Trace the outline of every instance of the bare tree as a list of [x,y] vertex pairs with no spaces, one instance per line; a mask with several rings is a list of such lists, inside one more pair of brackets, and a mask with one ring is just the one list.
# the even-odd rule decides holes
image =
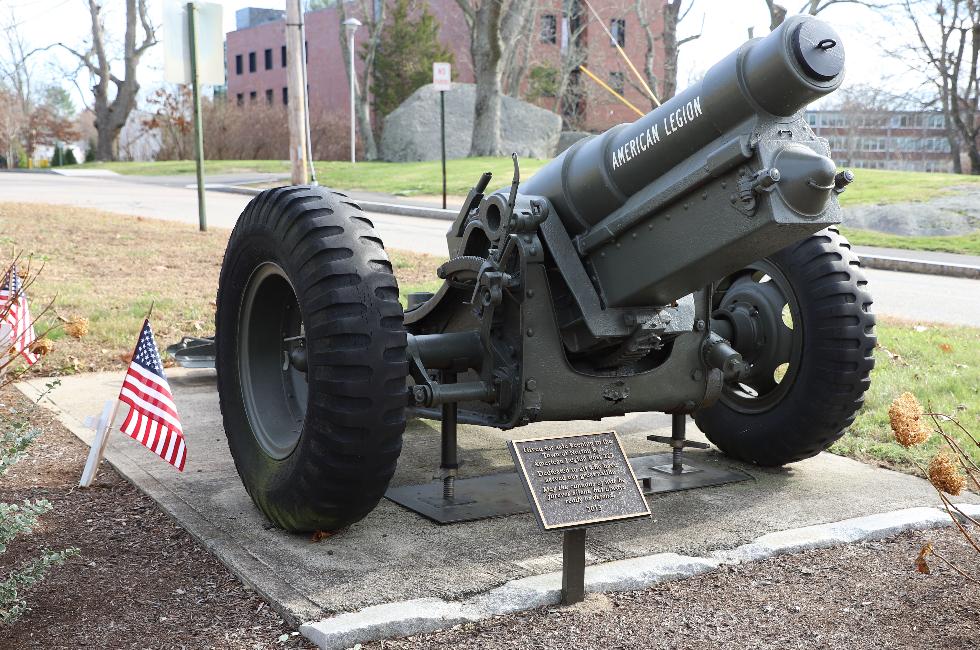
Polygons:
[[0,152],[6,160],[7,167],[15,167],[17,163],[17,156],[19,149],[20,137],[27,123],[27,117],[22,110],[22,105],[14,92],[0,84]]
[[561,49],[555,89],[555,103],[552,111],[560,113],[568,127],[575,128],[579,126],[579,120],[582,116],[581,111],[586,92],[580,81],[580,66],[586,63],[588,56],[587,44],[585,40],[585,33],[591,17],[584,9],[580,0],[562,0]]
[[774,0],[765,0],[769,11],[770,19],[770,31],[774,30],[783,23],[787,15],[787,9],[783,6],[775,3]]
[[[87,50],[81,51],[60,43],[63,48],[78,58],[81,67],[91,75],[94,99],[92,110],[95,116],[95,127],[98,134],[96,150],[96,158],[101,161],[112,160],[116,157],[119,134],[135,105],[139,87],[136,72],[142,55],[157,42],[154,28],[149,19],[145,0],[125,0],[125,30],[123,43],[122,78],[117,77],[112,68],[113,60],[108,50],[109,44],[105,29],[101,5],[95,0],[88,0],[91,23],[91,42]],[[137,31],[143,33],[137,45]]]
[[[356,114],[365,160],[378,160],[378,150],[371,122],[370,83],[373,76],[377,51],[384,27],[386,2],[370,2],[366,0],[359,0],[359,15],[369,36],[362,46],[360,54],[363,64],[360,74],[355,76],[355,98]],[[341,49],[349,82],[350,68],[350,50],[345,30],[342,24],[349,16],[346,2],[337,2],[338,18],[341,23],[340,33]]]
[[[885,0],[806,0],[797,13],[815,16],[835,5],[858,5],[870,8],[880,9],[892,6],[896,3]],[[765,0],[770,16],[770,29],[774,30],[783,23],[788,13],[786,7],[776,4],[774,0]]]
[[980,175],[980,152],[977,147],[980,134],[980,78],[980,5],[974,0],[936,0],[926,3],[921,0],[904,0],[903,7],[907,19],[913,26],[917,42],[912,48],[935,87],[947,124],[947,139],[954,154],[954,170],[962,171],[957,149],[961,143],[971,163],[971,174]]
[[[700,33],[677,39],[678,25],[685,19],[694,5],[693,0],[684,8],[685,0],[666,0],[661,8],[663,19],[663,29],[659,33],[652,27],[647,0],[635,0],[634,10],[646,41],[646,47],[643,70],[646,82],[662,102],[676,95],[678,63],[680,49],[683,45],[700,37]],[[663,70],[663,78],[659,80],[656,71],[656,52],[658,43],[662,44],[664,53]],[[651,98],[651,106],[656,107],[656,102]]]
[[455,0],[463,13],[470,31],[471,55],[476,83],[476,95],[472,142],[470,156],[493,156],[507,154],[502,149],[500,127],[500,113],[502,97],[502,78],[504,70],[503,52],[504,48],[503,35],[518,33],[514,23],[520,23],[529,0]]
[[535,43],[533,36],[539,10],[539,2],[527,2],[523,5],[520,19],[509,23],[513,33],[502,34],[502,42],[513,45],[505,49],[503,69],[503,89],[506,94],[513,97],[519,97],[521,92],[521,84],[528,70]]

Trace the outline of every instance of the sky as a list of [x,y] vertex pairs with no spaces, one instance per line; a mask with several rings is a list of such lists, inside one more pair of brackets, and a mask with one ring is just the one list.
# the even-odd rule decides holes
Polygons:
[[[897,93],[908,90],[909,76],[901,60],[886,52],[898,48],[907,37],[898,27],[869,9],[840,3],[821,14],[821,18],[831,23],[841,34],[848,60],[845,86],[862,83],[883,86]],[[685,45],[681,49],[678,85],[682,87],[698,77],[715,62],[739,46],[746,39],[750,26],[757,37],[768,33],[769,18],[764,0],[694,0],[694,7],[680,27],[680,37],[701,32],[700,38]],[[72,46],[81,47],[87,34],[89,21],[86,0],[0,0],[0,25],[16,21],[30,45],[36,47],[60,41]],[[151,49],[140,66],[140,82],[144,91],[163,85],[162,46]],[[235,11],[246,6],[284,8],[284,0],[222,0],[225,31],[235,29]],[[63,69],[74,69],[75,63],[69,54],[55,49],[49,52],[40,69],[52,79],[64,79]],[[102,0],[107,8],[107,30],[122,35],[123,0]],[[150,0],[151,14],[154,24],[162,24],[163,1],[180,2],[184,0]],[[785,4],[794,8],[804,0],[786,0]]]

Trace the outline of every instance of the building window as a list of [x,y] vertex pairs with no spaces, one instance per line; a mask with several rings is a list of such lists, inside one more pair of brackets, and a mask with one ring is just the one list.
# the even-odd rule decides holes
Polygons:
[[249,94],[249,101],[254,104],[256,100],[257,96],[257,95],[256,91],[251,91]]
[[281,67],[285,68],[287,65],[287,52],[286,47],[284,44],[281,48]]
[[620,71],[615,71],[609,73],[609,84],[612,89],[619,94],[623,94],[625,89],[625,82],[624,73]]
[[282,90],[282,102],[283,106],[288,105],[288,87],[283,87]]
[[625,19],[612,19],[610,22],[610,29],[613,39],[612,45],[614,46],[618,44],[621,47],[625,47]]
[[273,66],[272,48],[264,49],[264,62],[266,70],[271,70]]
[[236,75],[241,75],[243,72],[243,58],[241,54],[237,54],[235,57],[235,67]]
[[273,91],[272,89],[268,89],[265,91],[265,95],[266,101],[268,105],[272,105],[274,96]]
[[304,54],[305,62],[308,63],[309,59],[308,46],[308,42],[304,41]]
[[253,74],[256,70],[256,52],[250,52],[248,56],[249,64],[249,72]]
[[540,33],[540,42],[554,44],[557,42],[557,17],[553,14],[545,14],[541,16]]
[[236,102],[238,106],[243,106],[244,104],[244,97],[243,93],[237,93],[236,98]]

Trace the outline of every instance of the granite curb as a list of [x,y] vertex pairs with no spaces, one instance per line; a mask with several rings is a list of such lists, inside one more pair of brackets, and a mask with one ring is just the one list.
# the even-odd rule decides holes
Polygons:
[[[609,592],[639,590],[664,582],[684,579],[714,570],[723,565],[756,561],[780,555],[886,538],[907,531],[937,528],[951,523],[947,512],[935,507],[914,507],[823,524],[786,530],[761,536],[750,542],[731,549],[716,551],[705,557],[663,553],[604,563],[586,568],[586,589],[590,592]],[[492,590],[461,601],[449,601],[438,598],[425,598],[389,603],[306,623],[300,626],[300,633],[324,650],[350,648],[356,644],[394,637],[402,637],[431,632],[461,624],[535,608],[556,605],[560,602],[561,572],[552,573],[514,580]],[[960,509],[970,517],[980,517],[980,504],[959,504]]]
[[960,264],[949,262],[938,262],[874,254],[861,254],[859,250],[857,252],[864,267],[875,269],[946,276],[973,279],[980,279],[980,265]]

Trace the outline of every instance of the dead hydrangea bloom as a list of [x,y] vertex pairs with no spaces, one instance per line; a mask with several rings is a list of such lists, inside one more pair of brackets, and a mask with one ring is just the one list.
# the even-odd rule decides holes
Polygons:
[[64,331],[70,336],[76,339],[80,339],[85,336],[88,332],[89,323],[88,319],[81,317],[76,317],[66,322],[64,326]]
[[30,346],[30,351],[37,355],[45,355],[50,353],[54,348],[54,344],[52,340],[46,337],[41,337],[33,342]]
[[909,392],[905,392],[893,401],[889,408],[889,417],[892,430],[897,441],[904,447],[908,447],[922,443],[929,439],[930,431],[922,425],[921,420],[923,409],[914,395]]
[[933,553],[933,544],[928,541],[921,549],[915,561],[915,566],[917,571],[924,574],[930,574],[931,570],[926,559]]
[[942,452],[934,457],[930,463],[928,472],[931,483],[938,489],[951,495],[959,495],[965,484],[965,478],[954,460],[945,452]]

